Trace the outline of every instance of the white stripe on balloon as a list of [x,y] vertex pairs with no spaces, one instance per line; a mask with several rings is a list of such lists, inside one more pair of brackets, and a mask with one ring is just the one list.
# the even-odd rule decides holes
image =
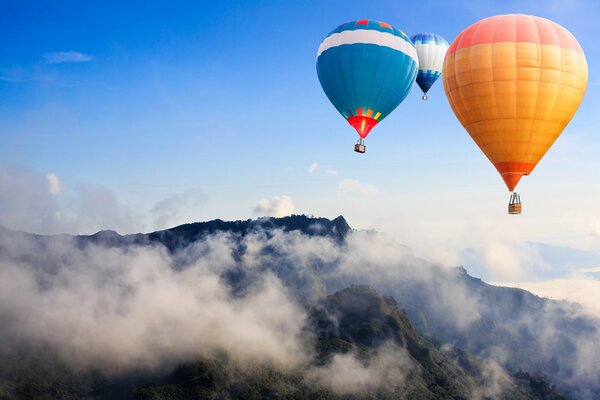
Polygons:
[[358,29],[356,30],[348,30],[333,34],[327,37],[321,44],[318,51],[317,59],[325,50],[347,44],[373,44],[388,47],[400,51],[413,59],[418,64],[418,58],[416,50],[412,44],[401,38],[390,33],[373,30]]
[[447,47],[443,45],[436,44],[432,42],[426,43],[417,42],[415,45],[416,51],[419,56],[420,63],[419,68],[420,70],[425,71],[429,70],[441,72],[445,55],[447,51]]

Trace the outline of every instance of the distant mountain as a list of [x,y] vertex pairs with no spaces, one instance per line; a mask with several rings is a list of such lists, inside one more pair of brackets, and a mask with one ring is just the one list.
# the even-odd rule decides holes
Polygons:
[[[147,234],[121,235],[108,231],[89,236],[35,236],[4,230],[0,231],[0,256],[50,268],[65,256],[59,251],[46,251],[65,241],[73,242],[82,247],[93,245],[124,248],[131,246],[164,246],[182,269],[202,255],[195,249],[197,244],[220,235],[226,235],[234,261],[220,275],[240,297],[264,270],[275,274],[299,301],[311,311],[324,347],[322,356],[327,359],[330,344],[338,351],[351,349],[360,353],[360,346],[372,347],[390,341],[407,350],[424,371],[437,370],[443,375],[449,373],[457,374],[455,380],[442,385],[453,393],[461,393],[482,383],[477,362],[444,362],[444,357],[471,360],[471,356],[460,356],[462,349],[482,360],[493,360],[505,368],[516,386],[527,385],[530,395],[547,391],[554,393],[551,385],[555,384],[573,398],[582,399],[600,398],[600,374],[596,367],[600,362],[600,322],[586,315],[580,307],[574,304],[541,298],[523,290],[492,286],[468,274],[464,268],[449,269],[412,256],[410,250],[377,233],[352,230],[342,216],[333,220],[299,216],[228,222],[219,220],[190,224]],[[361,286],[348,292],[345,288],[367,284],[387,299],[393,298],[406,313],[394,313],[391,300],[379,303]],[[344,308],[357,290],[365,295],[355,316]],[[11,244],[18,237],[34,238],[36,251],[22,250]],[[348,321],[335,329],[326,325],[317,310],[327,310],[338,321]],[[426,341],[439,344],[433,351]],[[419,356],[419,351],[439,357]],[[448,347],[450,356],[440,349]]]

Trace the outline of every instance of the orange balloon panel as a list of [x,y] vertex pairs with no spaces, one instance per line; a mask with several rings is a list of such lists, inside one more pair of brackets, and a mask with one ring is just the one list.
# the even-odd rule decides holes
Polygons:
[[501,174],[510,191],[514,190],[521,177],[530,173],[558,137],[574,115],[584,95],[588,78],[588,68],[583,51],[574,36],[563,27],[547,19],[526,15],[501,15],[484,19],[466,28],[452,43],[444,61],[442,77],[446,94],[454,113],[476,143]]

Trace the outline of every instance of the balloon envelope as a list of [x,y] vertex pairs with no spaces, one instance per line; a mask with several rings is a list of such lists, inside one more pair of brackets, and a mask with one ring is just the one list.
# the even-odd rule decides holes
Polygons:
[[316,65],[319,80],[325,93],[338,112],[354,127],[361,138],[365,138],[372,128],[396,108],[408,94],[416,77],[418,62],[416,51],[409,37],[399,30],[384,22],[365,20],[360,20],[343,24],[331,32],[319,46]]
[[416,81],[423,93],[427,93],[428,91],[441,74],[445,55],[449,46],[448,42],[440,35],[433,33],[419,33],[410,37],[416,49],[419,61],[419,67]]
[[443,67],[443,83],[446,94],[454,113],[473,139],[500,173],[510,191],[514,190],[521,177],[530,173],[562,132],[575,113],[584,95],[588,78],[588,68],[583,51],[574,36],[563,27],[547,19],[528,15],[500,15],[481,20],[462,31],[450,46]]

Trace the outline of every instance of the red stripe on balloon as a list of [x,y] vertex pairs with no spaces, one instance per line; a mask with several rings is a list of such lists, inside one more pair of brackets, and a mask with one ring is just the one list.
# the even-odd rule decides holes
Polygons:
[[535,167],[535,163],[517,162],[502,162],[494,164],[496,168],[505,182],[509,190],[512,192],[520,180],[524,175],[529,175]]
[[373,118],[365,116],[352,116],[347,119],[348,123],[353,126],[361,138],[366,138],[369,133],[374,126],[379,122]]

